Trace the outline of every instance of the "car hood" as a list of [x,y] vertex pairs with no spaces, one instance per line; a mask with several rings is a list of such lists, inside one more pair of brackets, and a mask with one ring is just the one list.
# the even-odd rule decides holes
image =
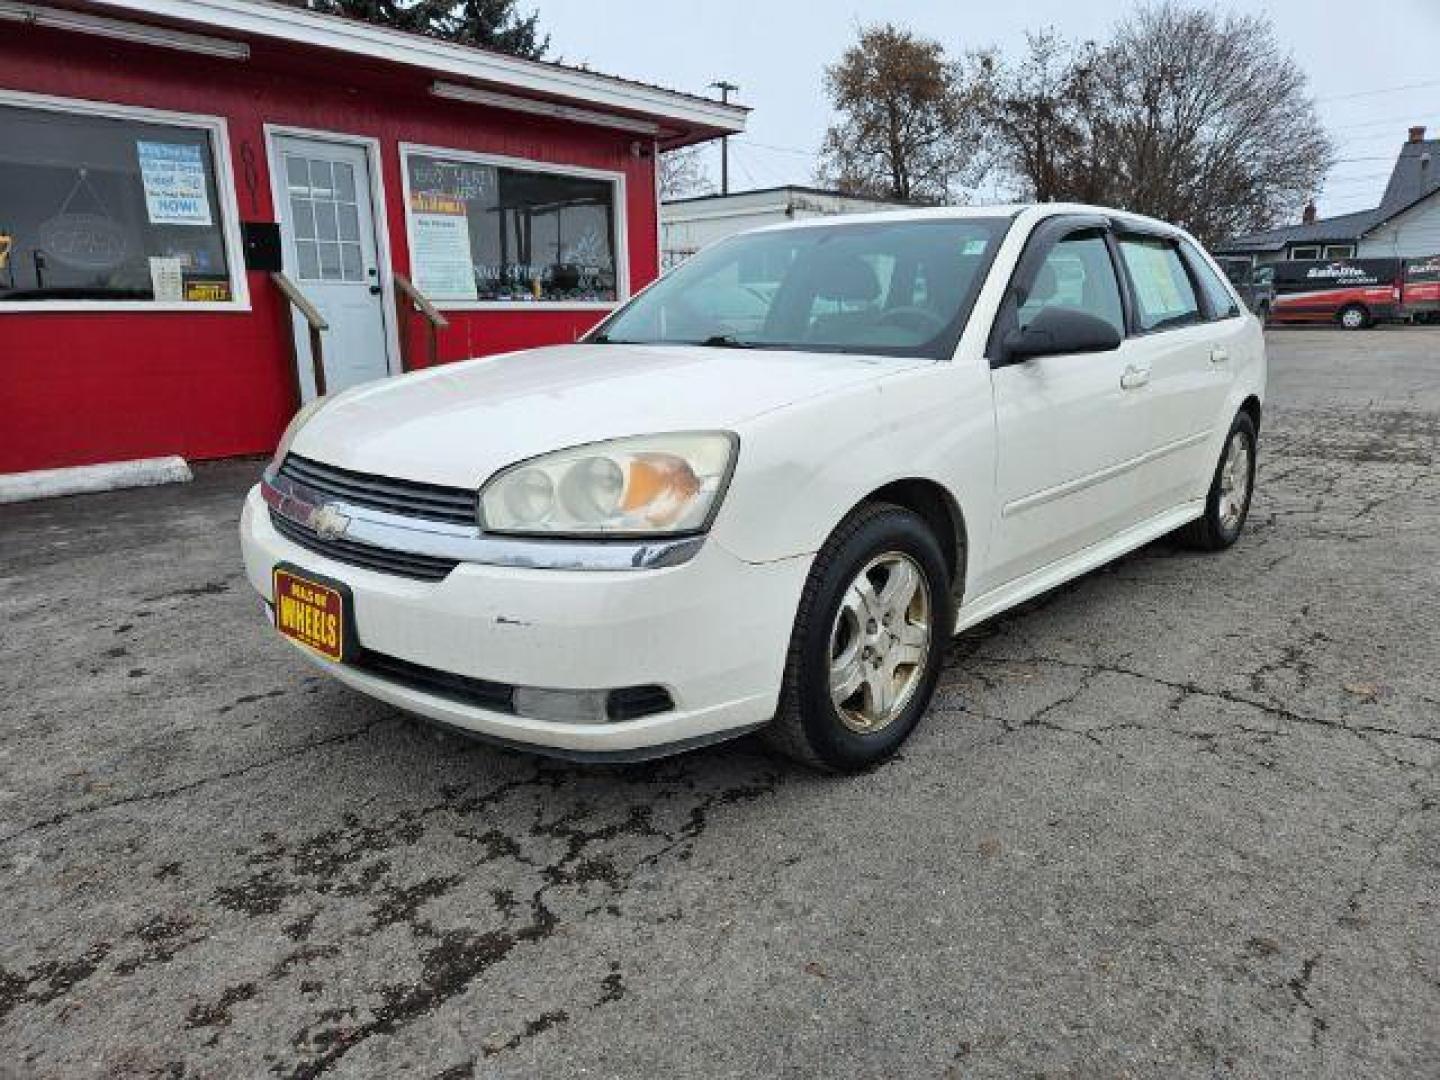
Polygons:
[[338,395],[306,423],[291,445],[294,452],[336,466],[362,472],[454,486],[477,487],[500,468],[534,455],[603,439],[657,432],[693,430],[734,430],[747,418],[933,362],[927,359],[681,346],[572,345],[537,349],[456,363],[357,387]]

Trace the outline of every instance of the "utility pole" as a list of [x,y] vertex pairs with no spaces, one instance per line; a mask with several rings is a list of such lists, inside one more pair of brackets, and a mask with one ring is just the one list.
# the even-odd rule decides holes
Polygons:
[[[728,178],[728,136],[723,136],[721,142],[721,181],[722,195],[728,195],[729,191]],[[722,103],[728,104],[730,92],[738,91],[738,85],[723,79],[711,83],[710,86],[719,90],[722,98]]]

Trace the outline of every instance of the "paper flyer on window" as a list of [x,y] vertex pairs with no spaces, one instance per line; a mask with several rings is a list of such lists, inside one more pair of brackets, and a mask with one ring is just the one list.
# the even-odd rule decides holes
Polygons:
[[183,259],[176,257],[149,257],[149,265],[154,301],[165,303],[178,303],[184,300],[183,279]]
[[201,147],[194,145],[137,141],[136,146],[149,219],[153,225],[188,225],[211,226],[212,220],[206,181],[205,166]]
[[477,300],[478,295],[472,261],[466,203],[456,198],[439,194],[418,192],[411,195],[411,223],[415,285],[424,294],[435,300]]

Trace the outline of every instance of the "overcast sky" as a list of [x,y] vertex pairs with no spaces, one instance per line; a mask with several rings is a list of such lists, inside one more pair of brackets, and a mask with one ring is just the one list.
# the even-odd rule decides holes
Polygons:
[[[521,6],[538,9],[555,57],[612,73],[702,94],[714,79],[726,78],[742,86],[737,99],[753,108],[747,133],[731,141],[731,190],[813,181],[814,155],[831,114],[823,93],[823,71],[854,38],[856,25],[889,19],[939,40],[952,52],[993,45],[1012,55],[1023,47],[1025,31],[1051,26],[1073,37],[1104,38],[1113,22],[1132,6],[1124,0],[1013,0],[1009,3],[937,3],[932,0],[735,0],[660,4],[650,0],[522,0]],[[1224,7],[1271,16],[1281,40],[1309,74],[1322,117],[1337,143],[1339,159],[1318,204],[1324,216],[1375,206],[1409,125],[1427,124],[1433,137],[1440,136],[1440,0],[1232,0]],[[718,160],[711,172],[719,180]]]

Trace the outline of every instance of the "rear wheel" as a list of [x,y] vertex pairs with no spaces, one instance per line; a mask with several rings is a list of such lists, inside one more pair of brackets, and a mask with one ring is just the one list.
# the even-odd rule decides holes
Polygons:
[[1204,515],[1177,533],[1182,542],[1198,550],[1216,551],[1228,548],[1238,539],[1247,517],[1253,492],[1256,454],[1256,429],[1252,416],[1242,411],[1236,418],[1228,435],[1207,496]]
[[877,502],[858,509],[838,527],[816,557],[799,606],[777,714],[765,734],[772,747],[805,764],[830,771],[859,771],[873,766],[893,754],[915,728],[930,702],[953,621],[949,576],[943,551],[924,520],[907,509]]
[[1371,318],[1369,312],[1363,305],[1353,304],[1347,306],[1341,310],[1338,316],[1338,321],[1343,328],[1349,330],[1365,329],[1371,325]]

